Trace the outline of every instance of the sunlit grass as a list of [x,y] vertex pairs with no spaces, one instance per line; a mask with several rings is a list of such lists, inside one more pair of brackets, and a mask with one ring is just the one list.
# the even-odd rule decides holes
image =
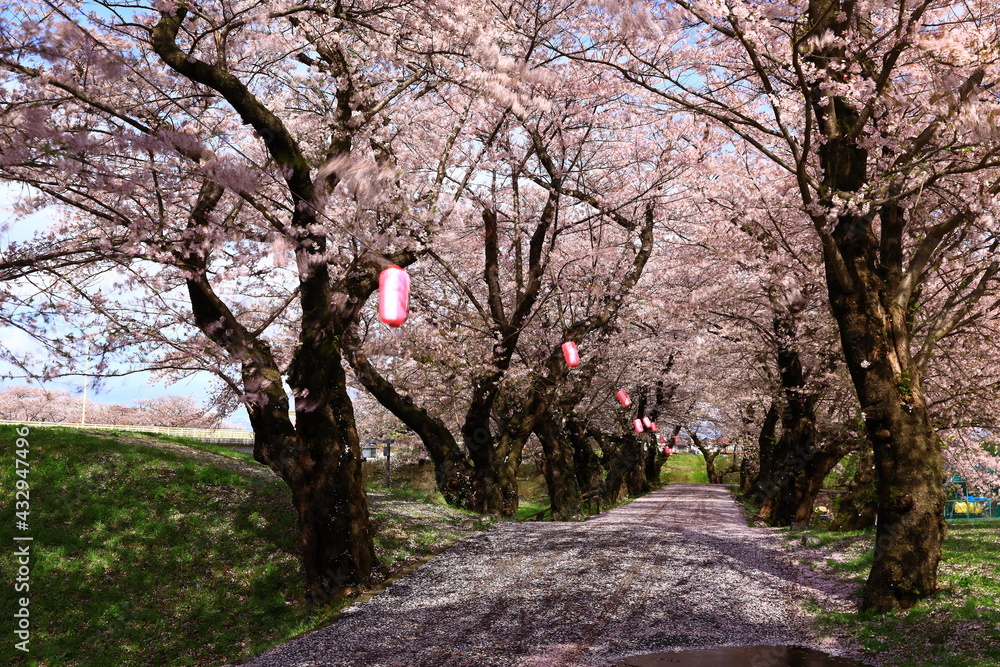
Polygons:
[[668,458],[661,471],[660,479],[662,483],[707,483],[708,479],[704,457],[694,454],[674,454]]
[[[885,614],[824,611],[817,609],[817,624],[823,632],[844,633],[870,657],[891,656],[890,664],[900,667],[995,667],[1000,664],[1000,529],[995,522],[951,524],[943,547],[944,559],[939,569],[939,593],[907,611]],[[859,591],[865,580],[873,559],[874,530],[847,532],[814,532],[824,540],[827,568],[837,576],[857,584]]]
[[[116,441],[113,434],[94,435],[61,429],[38,429],[29,433],[30,457],[32,564],[29,598],[32,627],[30,659],[41,665],[217,665],[242,659],[317,626],[337,609],[307,610],[298,563],[296,521],[287,487],[279,481],[194,461],[178,454]],[[387,563],[406,562],[459,535],[399,518],[390,511],[376,520],[376,549]],[[0,469],[1,523],[14,525],[14,427],[0,427],[5,463]],[[0,554],[5,590],[12,591],[17,564],[9,547]],[[179,439],[170,439],[256,466],[249,455]],[[3,665],[20,659],[8,637],[0,649]],[[1,611],[6,619],[14,614],[14,595],[3,594]]]

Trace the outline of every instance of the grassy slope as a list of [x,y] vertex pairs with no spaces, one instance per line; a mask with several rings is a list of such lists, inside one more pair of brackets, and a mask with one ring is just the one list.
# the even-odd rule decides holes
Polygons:
[[[939,595],[907,611],[880,615],[868,613],[842,613],[816,609],[818,624],[823,632],[840,635],[861,648],[867,657],[879,658],[896,667],[1000,667],[1000,522],[950,524],[944,547],[944,560],[939,570]],[[811,564],[857,584],[859,591],[872,564],[873,530],[854,532],[816,532],[826,543],[817,551],[821,559],[810,558]]]
[[[34,538],[30,590],[32,630],[30,659],[40,665],[212,665],[247,657],[320,624],[335,609],[305,610],[296,552],[297,533],[288,488],[271,476],[247,474],[262,468],[248,456],[195,443],[188,444],[226,456],[200,463],[174,453],[119,442],[112,436],[96,436],[68,430],[47,429],[30,432],[31,517],[29,534]],[[386,506],[387,510],[373,513],[374,522],[382,527],[375,541],[385,562],[406,563],[461,534],[455,525],[463,516],[411,520]],[[14,428],[0,427],[5,462],[0,468],[0,525],[14,526]],[[16,567],[12,548],[0,551],[4,590],[12,592]],[[0,663],[25,661],[8,636],[0,646]],[[8,620],[13,613],[13,595],[3,594],[0,613]]]
[[705,464],[704,457],[694,454],[673,454],[661,470],[661,482],[666,483],[707,483],[708,479]]

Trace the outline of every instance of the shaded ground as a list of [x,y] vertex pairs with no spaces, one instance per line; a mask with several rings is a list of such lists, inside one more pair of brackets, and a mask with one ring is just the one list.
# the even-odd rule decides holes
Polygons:
[[840,653],[839,647],[813,637],[792,601],[808,593],[834,597],[844,593],[826,579],[790,565],[780,540],[768,529],[749,528],[725,488],[713,485],[675,484],[583,523],[503,523],[459,543],[372,599],[351,607],[339,622],[276,648],[247,664],[261,667],[276,665],[439,666],[478,665],[604,665],[633,654],[703,646],[800,644]]

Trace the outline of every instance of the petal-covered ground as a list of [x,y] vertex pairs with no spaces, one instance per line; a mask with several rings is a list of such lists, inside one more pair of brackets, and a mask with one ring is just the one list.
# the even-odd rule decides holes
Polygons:
[[790,563],[780,539],[766,528],[749,528],[725,487],[700,484],[674,484],[585,522],[551,523],[502,523],[462,541],[372,599],[348,609],[345,617],[332,625],[275,648],[251,662],[254,667],[340,665],[364,666],[607,665],[626,656],[683,648],[744,645],[803,645],[843,654],[838,646],[814,638],[794,602],[806,596],[847,599],[843,587]]

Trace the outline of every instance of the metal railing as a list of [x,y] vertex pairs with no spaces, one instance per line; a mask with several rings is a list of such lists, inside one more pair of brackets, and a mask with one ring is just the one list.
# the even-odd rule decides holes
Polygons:
[[946,519],[985,519],[1000,518],[1000,500],[976,499],[978,500],[959,500],[947,500],[944,509],[944,515]]
[[149,433],[194,439],[215,444],[241,444],[252,445],[254,441],[254,432],[234,429],[205,429],[170,427],[96,424],[86,424],[63,422],[45,422],[0,420],[0,424],[24,426],[31,428],[45,428],[52,427],[99,430]]

